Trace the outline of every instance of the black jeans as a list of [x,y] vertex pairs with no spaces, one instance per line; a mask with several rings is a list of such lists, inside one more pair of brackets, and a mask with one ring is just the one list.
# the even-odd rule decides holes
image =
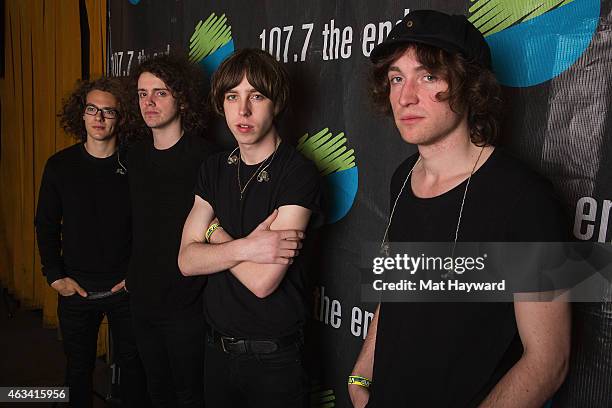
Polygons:
[[120,381],[123,406],[128,407],[147,407],[146,383],[144,372],[137,350],[133,333],[128,293],[122,292],[108,298],[93,300],[89,300],[77,294],[67,297],[59,295],[58,304],[58,316],[63,339],[63,344],[67,360],[66,383],[70,388],[70,406],[81,408],[92,407],[92,377],[95,366],[98,330],[104,315],[107,315],[113,341],[115,359],[120,368],[121,377]]
[[211,341],[209,336],[207,343],[205,366],[205,390],[206,408],[254,408],[258,407],[275,408],[304,408],[309,406],[308,401],[310,383],[302,362],[302,345],[298,343],[290,345],[268,354],[245,354],[235,355],[227,354]]
[[186,317],[164,318],[134,314],[134,326],[138,347],[146,371],[149,393],[154,407],[185,407],[202,408],[204,399],[203,394],[204,356],[205,329],[203,316],[199,314]]

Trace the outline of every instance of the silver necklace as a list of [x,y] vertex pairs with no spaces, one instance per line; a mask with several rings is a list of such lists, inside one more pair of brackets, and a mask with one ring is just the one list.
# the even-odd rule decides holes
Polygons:
[[[390,228],[395,210],[399,199],[402,194],[407,183],[414,169],[421,159],[420,155],[418,159],[412,167],[403,183],[401,188],[395,200],[390,214],[389,221],[384,233],[380,248],[380,252],[386,256],[389,256],[389,244],[387,240],[388,232]],[[455,250],[457,242],[462,218],[462,214],[471,178],[475,171],[478,163],[482,155],[485,146],[483,146],[474,164],[470,174],[467,180],[460,207],[459,212],[451,255],[451,257],[454,257]],[[448,278],[450,274],[455,273],[452,270],[441,276],[444,278]]]
[[120,159],[120,149],[118,149],[116,153],[117,155],[117,162],[120,167],[117,167],[116,170],[116,174],[123,175],[127,174],[127,169],[123,164]]
[[[270,166],[274,159],[278,146],[276,144],[274,152],[263,161],[257,169],[251,176],[243,187],[241,186],[240,169],[242,160],[238,160],[237,179],[240,195],[240,200],[243,200],[243,195],[247,188],[249,184],[253,179],[257,175],[258,182],[269,181],[269,175],[266,169]],[[270,161],[267,159],[271,157]]]

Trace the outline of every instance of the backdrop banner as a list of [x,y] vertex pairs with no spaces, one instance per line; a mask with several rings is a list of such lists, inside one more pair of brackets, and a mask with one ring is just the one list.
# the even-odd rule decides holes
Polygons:
[[[297,1],[179,0],[165,2],[150,0],[109,0],[109,74],[125,77],[140,61],[160,53],[183,52],[210,75],[234,49],[253,47],[265,49],[286,65],[292,79],[292,101],[280,127],[282,136],[296,143],[300,151],[315,162],[323,177],[327,224],[320,230],[321,246],[316,277],[309,344],[313,345],[313,407],[349,407],[346,380],[365,337],[376,304],[361,301],[360,251],[364,242],[382,239],[389,211],[389,183],[396,166],[417,149],[402,142],[391,119],[376,114],[370,106],[367,84],[370,51],[409,10],[434,9],[466,16],[483,33],[492,51],[494,70],[503,87],[507,105],[503,128],[503,145],[553,182],[573,223],[573,234],[578,240],[611,243],[610,212],[612,204],[612,104],[612,0],[409,0]],[[575,304],[572,364],[567,381],[555,399],[555,407],[612,407],[612,302]],[[223,121],[215,118],[208,131],[210,137],[226,148],[234,142]],[[612,299],[612,290],[607,290],[607,300]]]

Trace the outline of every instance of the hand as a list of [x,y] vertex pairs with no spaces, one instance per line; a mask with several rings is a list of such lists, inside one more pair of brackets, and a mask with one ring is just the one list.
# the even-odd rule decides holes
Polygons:
[[278,215],[278,210],[273,210],[275,211],[252,232],[245,239],[247,245],[244,246],[246,260],[257,263],[264,264],[281,264],[286,265],[292,263],[294,257],[299,254],[299,250],[302,246],[301,240],[304,239],[304,232],[296,230],[279,230],[273,231],[269,228]]
[[76,293],[83,297],[87,297],[88,295],[86,291],[74,280],[71,278],[67,277],[65,278],[59,279],[51,283],[51,287],[57,291],[60,295],[65,297],[74,295]]
[[366,406],[369,400],[370,395],[368,389],[358,385],[352,384],[348,386],[349,395],[354,408],[362,408]]
[[127,292],[127,290],[125,287],[125,279],[123,280],[111,288],[111,292],[115,293],[123,289],[124,290]]

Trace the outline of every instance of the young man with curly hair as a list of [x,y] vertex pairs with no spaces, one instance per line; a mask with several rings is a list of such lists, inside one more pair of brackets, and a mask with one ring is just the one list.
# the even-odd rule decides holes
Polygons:
[[147,375],[148,387],[154,405],[158,407],[203,407],[203,384],[204,322],[202,316],[202,292],[205,281],[203,277],[185,277],[181,275],[177,262],[182,227],[193,203],[193,190],[201,163],[213,150],[203,137],[205,102],[203,74],[200,68],[181,57],[163,55],[148,60],[139,65],[132,76],[134,92],[145,127],[144,138],[130,147],[128,173],[133,214],[133,247],[126,285],[131,297],[137,343]]
[[67,362],[67,384],[70,388],[70,405],[76,407],[90,407],[92,403],[92,377],[96,357],[98,329],[105,314],[108,318],[116,356],[120,369],[123,406],[140,407],[146,404],[145,380],[133,335],[129,299],[124,287],[131,247],[131,218],[127,175],[118,140],[123,138],[126,125],[129,120],[128,99],[124,85],[116,79],[101,78],[93,81],[82,81],[64,102],[60,117],[63,128],[80,142],[55,154],[47,161],[41,184],[35,221],[42,266],[48,282],[58,293],[58,315]]
[[[501,91],[491,70],[490,50],[481,33],[463,16],[452,16],[435,11],[420,10],[409,13],[370,54],[373,63],[372,92],[376,105],[391,114],[402,139],[417,146],[418,152],[400,164],[391,180],[390,204],[393,208],[387,235],[391,242],[492,242],[534,241],[553,242],[564,241],[568,235],[562,209],[549,183],[495,145],[499,131]],[[383,302],[379,304],[349,381],[349,393],[354,407],[542,407],[564,380],[569,354],[570,319],[569,304],[562,302],[523,302],[515,299],[515,303],[403,303]]]
[[209,278],[204,295],[204,309],[209,328],[206,353],[205,386],[206,407],[223,407],[308,407],[308,381],[302,360],[303,332],[307,311],[309,250],[307,244],[300,254],[306,229],[320,220],[318,173],[315,166],[281,138],[276,127],[276,120],[288,102],[289,90],[288,77],[281,64],[263,50],[243,49],[236,52],[220,65],[212,80],[211,102],[216,112],[224,118],[237,143],[236,149],[211,156],[201,168],[195,191],[195,201],[184,226],[179,259],[180,270],[187,276],[205,275]]

